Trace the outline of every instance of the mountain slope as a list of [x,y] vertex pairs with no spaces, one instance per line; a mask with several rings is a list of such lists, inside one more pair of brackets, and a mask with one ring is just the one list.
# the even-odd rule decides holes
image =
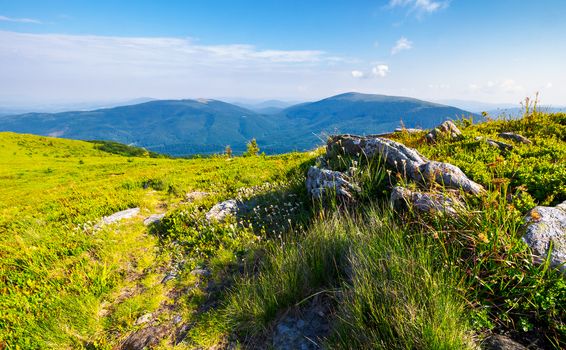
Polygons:
[[273,120],[243,108],[219,101],[211,100],[162,100],[127,106],[84,112],[66,112],[53,114],[45,113],[32,113],[15,116],[2,117],[0,131],[11,131],[78,139],[90,139],[109,140],[142,146],[155,151],[176,154],[220,152],[226,144],[231,144],[236,151],[242,151],[248,139],[255,137],[262,141],[274,127]]
[[432,127],[447,119],[454,119],[470,113],[460,109],[410,98],[353,93],[346,93],[314,102],[295,105],[278,112],[262,113],[231,104],[215,100],[169,100],[153,101],[135,105],[103,109],[88,112],[82,111],[58,113],[30,113],[21,115],[0,117],[0,130],[77,139],[114,141],[144,147],[152,151],[177,155],[217,153],[224,150],[225,145],[230,145],[235,152],[243,152],[248,139],[256,138],[262,150],[268,154],[311,149],[321,142],[321,135],[338,132],[364,134],[391,131],[402,124],[408,127]]

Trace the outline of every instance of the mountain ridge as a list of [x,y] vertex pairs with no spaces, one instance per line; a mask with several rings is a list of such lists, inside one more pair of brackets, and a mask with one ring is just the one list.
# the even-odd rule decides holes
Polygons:
[[114,141],[146,148],[151,151],[173,155],[207,154],[222,152],[226,145],[230,145],[235,153],[245,152],[246,142],[255,137],[263,151],[269,154],[311,149],[320,143],[321,136],[335,131],[362,134],[391,131],[398,126],[430,128],[447,119],[454,119],[472,113],[453,107],[407,97],[365,94],[349,92],[333,96],[317,101],[297,104],[272,113],[261,113],[232,103],[210,99],[154,100],[138,104],[85,111],[74,111],[55,113],[29,113],[16,115],[0,116],[0,130],[76,139]]

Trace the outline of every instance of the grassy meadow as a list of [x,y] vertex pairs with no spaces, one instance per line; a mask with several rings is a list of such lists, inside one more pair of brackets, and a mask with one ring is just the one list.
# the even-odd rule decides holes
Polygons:
[[[392,138],[418,150],[431,159],[453,163],[488,190],[480,197],[465,197],[467,211],[458,218],[426,216],[413,212],[397,213],[387,203],[391,183],[401,181],[376,159],[334,159],[345,168],[354,165],[362,189],[354,206],[314,203],[307,197],[304,183],[306,170],[324,150],[275,156],[224,157],[185,159],[152,158],[153,154],[133,153],[92,143],[0,132],[0,349],[76,348],[105,349],[120,348],[134,332],[144,329],[143,316],[152,317],[151,325],[173,325],[154,349],[229,348],[269,348],[276,326],[287,314],[304,312],[308,305],[324,304],[331,327],[318,346],[339,349],[474,349],[490,333],[506,333],[522,343],[555,349],[566,347],[566,283],[561,273],[545,264],[533,264],[528,247],[520,240],[524,214],[536,205],[555,205],[566,200],[566,114],[551,114],[529,111],[519,120],[497,120],[476,124],[464,119],[458,122],[464,137],[459,141],[444,139],[427,145],[422,134],[396,133]],[[251,207],[243,216],[220,224],[207,221],[204,214],[217,202],[231,198],[239,198]],[[135,218],[97,229],[93,227],[103,215],[138,206],[142,212]],[[530,139],[533,144],[525,145],[497,138],[498,132],[513,131]],[[479,135],[514,144],[512,149],[504,152],[476,139]],[[148,228],[141,221],[152,213],[167,213],[161,224]],[[209,192],[208,196],[189,201],[185,194],[195,191]]]

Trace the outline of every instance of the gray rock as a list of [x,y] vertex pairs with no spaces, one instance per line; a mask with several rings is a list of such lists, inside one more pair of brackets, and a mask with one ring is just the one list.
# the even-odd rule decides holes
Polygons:
[[416,128],[397,128],[394,130],[396,133],[400,133],[405,132],[411,134],[423,132],[424,130]]
[[358,187],[351,183],[349,177],[341,172],[318,168],[318,167],[311,166],[308,171],[306,183],[307,191],[312,198],[321,199],[329,195],[336,195],[339,200],[344,201],[349,201],[353,200],[353,194],[360,190]]
[[145,226],[147,226],[158,223],[164,218],[165,214],[163,213],[161,214],[153,214],[146,218],[143,222]]
[[211,271],[209,269],[203,268],[196,268],[190,272],[190,274],[196,276],[200,276],[207,277],[211,275]]
[[272,345],[275,350],[310,350],[321,349],[323,340],[329,333],[331,328],[330,318],[326,306],[315,303],[312,304],[299,312],[290,312],[284,317],[278,321],[274,329],[272,340]]
[[412,191],[406,188],[397,186],[392,190],[390,202],[393,207],[399,209],[403,209],[407,207],[412,208],[421,213],[438,214],[445,214],[451,216],[456,216],[463,211],[465,207],[461,201],[454,197],[439,193],[421,192]]
[[505,336],[496,334],[490,336],[483,341],[481,348],[485,350],[527,350],[526,347]]
[[140,211],[140,207],[134,207],[136,208],[132,208],[124,210],[102,218],[99,223],[96,224],[94,228],[97,229],[101,228],[102,226],[112,224],[122,220],[134,217],[138,215]]
[[526,223],[523,228],[524,232],[523,239],[532,250],[537,262],[543,261],[547,257],[552,244],[552,250],[550,254],[550,262],[551,266],[560,266],[561,270],[566,273],[566,238],[566,201],[554,207],[550,207],[538,206],[532,209],[525,217]]
[[151,320],[152,316],[153,316],[152,313],[147,313],[137,318],[134,324],[135,326],[147,323]]
[[510,151],[514,147],[510,144],[509,144],[499,141],[487,138],[479,137],[474,138],[478,141],[482,141],[483,140],[489,145],[502,151]]
[[352,156],[359,156],[363,155],[369,158],[378,156],[383,159],[386,165],[396,170],[406,179],[416,181],[422,184],[427,185],[431,183],[437,183],[445,186],[449,188],[461,189],[472,194],[478,194],[484,191],[483,187],[469,179],[459,168],[451,164],[431,161],[422,155],[416,150],[394,141],[376,137],[362,137],[351,135],[337,135],[329,139],[327,146],[327,157],[332,157],[340,154],[344,154]]
[[428,142],[436,142],[440,138],[447,138],[451,140],[457,140],[462,138],[462,133],[455,124],[451,121],[446,121],[441,124],[429,132],[425,137]]
[[498,136],[505,139],[509,139],[513,141],[525,144],[530,144],[532,143],[530,140],[523,136],[515,133],[508,132],[504,132],[499,134],[498,135]]
[[226,221],[228,217],[236,217],[244,208],[244,204],[234,199],[231,199],[226,201],[215,204],[206,215],[206,219],[209,221],[213,221],[222,222]]
[[415,180],[420,181],[424,184],[435,182],[449,188],[460,189],[466,192],[474,194],[479,194],[484,191],[483,187],[469,179],[463,172],[461,169],[451,164],[433,161],[430,161],[419,166],[420,178],[416,178]]

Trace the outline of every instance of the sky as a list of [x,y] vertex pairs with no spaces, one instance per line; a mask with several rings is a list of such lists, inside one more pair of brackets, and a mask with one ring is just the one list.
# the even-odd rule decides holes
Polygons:
[[539,91],[541,103],[566,106],[566,0],[385,0],[381,1],[309,0],[202,0],[122,1],[0,0],[0,106],[120,100],[148,97],[161,99],[206,98],[276,99],[298,101],[314,100],[349,91],[414,97],[433,101],[458,100],[516,104]]

